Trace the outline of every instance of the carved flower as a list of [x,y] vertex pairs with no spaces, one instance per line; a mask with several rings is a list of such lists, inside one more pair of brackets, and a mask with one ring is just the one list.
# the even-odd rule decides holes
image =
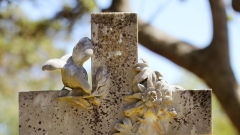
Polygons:
[[[162,80],[160,80],[155,83],[154,83],[149,79],[147,79],[147,87],[146,87],[142,84],[137,84],[138,88],[140,92],[132,95],[126,96],[125,99],[127,101],[133,101],[137,102],[129,106],[128,105],[126,109],[124,112],[126,116],[130,116],[134,114],[134,113],[141,114],[145,116],[146,116],[149,114],[153,114],[155,118],[153,119],[157,119],[157,117],[162,117],[160,116],[165,115],[169,112],[167,111],[172,112],[170,108],[170,110],[168,110],[167,105],[172,102],[172,89],[173,87]],[[173,108],[174,112],[170,114],[172,114],[176,115],[176,112]]]
[[133,91],[135,92],[139,92],[138,88],[137,87],[138,84],[147,79],[151,80],[154,84],[157,80],[158,82],[159,77],[162,77],[161,73],[157,71],[154,71],[149,68],[147,60],[146,60],[142,58],[141,61],[142,59],[143,63],[138,63],[134,65],[134,67],[135,71],[139,72],[134,78],[132,83],[133,87]]
[[141,134],[164,134],[164,129],[161,124],[161,120],[165,117],[169,117],[168,116],[172,117],[178,115],[174,108],[169,108],[169,104],[173,101],[173,91],[176,89],[183,89],[178,86],[170,85],[165,81],[161,79],[162,75],[156,71],[152,71],[149,67],[146,60],[142,59],[144,63],[137,63],[134,68],[138,73],[134,78],[132,83],[133,87],[133,94],[126,96],[124,100],[133,103],[125,107],[124,114],[132,119],[136,120],[133,127],[130,120],[126,118],[123,120],[123,124],[119,123],[114,127],[121,132],[114,135],[124,135]]
[[[130,105],[128,105],[124,111],[125,115],[131,118],[137,118],[137,122],[135,123],[139,123],[138,127],[135,133],[142,134],[142,133],[157,134],[163,134],[164,132],[163,126],[161,124],[161,120],[166,117],[172,117],[177,115],[177,113],[174,108],[168,108],[169,103],[173,102],[172,101],[172,93],[175,87],[174,87],[163,80],[160,79],[155,82],[154,82],[150,79],[147,78],[147,80],[137,84],[138,90],[139,92],[136,93],[125,97],[125,101],[135,102],[134,103]],[[121,134],[124,135],[126,134]]]

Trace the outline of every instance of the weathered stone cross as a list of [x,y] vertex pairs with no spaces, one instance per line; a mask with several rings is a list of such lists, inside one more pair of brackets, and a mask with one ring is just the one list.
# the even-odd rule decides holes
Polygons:
[[[98,13],[92,15],[91,25],[92,31],[92,39],[94,53],[92,57],[92,67],[93,89],[97,88],[95,79],[99,68],[105,69],[109,75],[109,84],[108,89],[99,106],[95,105],[91,105],[90,109],[86,109],[72,101],[60,100],[58,97],[59,91],[45,91],[19,92],[19,135],[77,135],[81,134],[88,135],[110,135],[116,133],[120,135],[131,135],[135,133],[147,135],[162,134],[170,135],[177,134],[185,135],[186,134],[212,134],[211,107],[211,90],[183,90],[175,89],[173,92],[168,90],[176,87],[168,85],[161,79],[157,80],[160,75],[149,70],[146,62],[137,64],[138,59],[137,54],[138,34],[137,27],[137,15],[134,13]],[[133,88],[134,80],[137,87]],[[147,75],[145,78],[138,74]]]

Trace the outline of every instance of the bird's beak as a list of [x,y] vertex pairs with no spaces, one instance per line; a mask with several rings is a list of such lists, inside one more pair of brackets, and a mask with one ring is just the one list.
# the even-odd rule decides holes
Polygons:
[[92,56],[93,54],[93,50],[91,49],[86,49],[85,52],[85,54]]

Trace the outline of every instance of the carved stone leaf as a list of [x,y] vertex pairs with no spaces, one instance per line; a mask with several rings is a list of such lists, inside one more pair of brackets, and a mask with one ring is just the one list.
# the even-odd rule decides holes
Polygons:
[[135,102],[139,101],[135,98],[134,97],[133,95],[129,95],[124,97],[124,101],[131,103],[131,102]]
[[93,104],[97,106],[99,106],[101,102],[101,100],[99,98],[95,97],[94,97],[90,99]]
[[96,74],[96,80],[97,86],[93,93],[91,94],[94,96],[103,96],[106,92],[108,88],[109,80],[108,75],[104,69],[103,68],[99,68]]
[[144,92],[146,89],[146,87],[145,86],[141,84],[137,84],[138,88],[140,91],[140,92]]
[[135,108],[139,109],[143,107],[144,106],[144,102],[140,101],[135,104]]
[[152,80],[148,79],[147,80],[147,88],[154,88],[154,86]]
[[104,70],[101,66],[100,69],[99,67],[96,73],[96,81],[98,80],[102,80],[101,79],[104,74]]
[[142,93],[136,93],[132,95],[134,96],[133,97],[137,99],[141,99],[142,97]]
[[144,103],[141,101],[138,102],[132,106],[133,105],[129,106],[127,107],[129,108],[125,109],[124,113],[126,116],[130,116],[134,114],[136,112],[140,111],[142,107],[143,108],[144,107]]
[[156,102],[159,104],[162,100],[162,92],[158,89],[156,89],[156,93],[158,98],[157,98]]
[[148,70],[144,70],[140,72],[134,77],[132,84],[134,85],[138,83],[139,83],[147,78],[149,74]]
[[124,110],[124,114],[127,116],[130,116],[134,114],[137,110],[137,108],[128,108]]
[[144,63],[136,63],[134,66],[135,71],[142,71],[148,69],[148,64]]
[[160,90],[161,89],[161,85],[162,85],[160,81],[157,81],[155,84],[155,88]]
[[145,58],[141,58],[141,59],[143,62],[144,63],[148,64],[148,62]]
[[154,104],[150,101],[147,101],[146,103],[145,101],[145,105],[149,107],[152,107],[153,105]]
[[125,131],[126,133],[126,126],[120,123],[117,123],[114,127],[115,129],[119,131],[124,133]]
[[165,81],[163,80],[160,81],[161,86],[160,89],[167,90],[168,90],[170,85]]
[[131,120],[128,118],[124,118],[122,119],[123,123],[123,124],[121,123],[117,123],[114,127],[116,130],[120,132],[121,133],[116,133],[113,135],[136,135],[131,131],[133,130],[133,126]]
[[80,105],[84,108],[88,109],[92,109],[92,107],[87,100],[86,100],[82,98],[73,98],[75,102],[76,103]]
[[101,102],[99,98],[94,97],[93,101],[95,101],[93,103],[98,106],[99,106]]
[[149,79],[153,80],[151,81],[155,83],[157,80],[158,79],[155,73],[155,71],[151,71],[151,79],[149,76]]
[[132,123],[130,119],[126,118],[123,118],[122,120],[124,125],[129,128],[132,127]]
[[101,80],[96,80],[97,84],[97,90],[100,86],[101,87],[107,84],[109,79],[108,80],[108,76],[107,75],[103,75],[105,76],[101,76],[103,77],[99,79]]
[[104,69],[100,67],[96,73],[96,78],[97,88],[95,89],[97,89],[102,86],[106,85],[108,81],[108,75]]
[[137,133],[137,135],[142,135],[138,132],[142,132],[140,131],[139,130],[140,125],[141,127],[141,122],[139,121],[135,123],[134,124],[132,130],[133,133]]
[[160,79],[158,78],[163,77],[163,75],[158,71],[154,71],[156,75],[157,79]]
[[151,110],[157,117],[158,115],[158,111],[159,111],[158,107],[152,107]]
[[103,96],[106,92],[108,88],[109,87],[103,86],[100,87],[91,94],[94,96],[99,96],[97,97]]
[[121,133],[115,133],[112,135],[124,135]]

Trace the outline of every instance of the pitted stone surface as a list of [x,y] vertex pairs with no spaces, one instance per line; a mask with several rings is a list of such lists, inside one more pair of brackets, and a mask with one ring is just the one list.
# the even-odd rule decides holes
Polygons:
[[163,120],[161,124],[162,124],[166,135],[188,135],[190,134],[195,135],[212,134],[212,123],[211,94],[212,90],[178,90],[173,93],[173,102],[168,106],[171,108],[175,108],[177,114],[176,118]]
[[[92,71],[93,75],[95,74],[97,69],[101,67],[105,68],[110,75],[110,88],[108,93],[98,109],[96,110],[101,118],[99,121],[96,121],[96,130],[104,134],[108,134],[109,135],[115,133],[116,131],[114,128],[115,124],[120,121],[124,117],[123,110],[126,105],[127,104],[123,101],[123,97],[131,93],[132,86],[131,84],[135,74],[133,70],[133,66],[137,61],[137,15],[134,13],[102,13],[98,14],[92,14],[91,29],[92,27],[92,37],[93,47],[94,51],[92,59]],[[104,130],[102,129],[100,125],[104,126]],[[93,89],[96,87],[93,83]]]
[[[62,101],[57,99],[58,91],[40,91],[36,92],[19,92],[19,135],[70,135],[81,134],[92,135],[111,134],[103,132],[107,129],[105,122],[111,124],[114,119],[106,119],[109,115],[117,112],[121,113],[121,110],[110,110],[108,109],[110,105],[106,105],[107,102],[98,109],[96,107],[92,110],[87,110],[78,105],[74,104],[74,102],[68,101],[70,102]],[[211,90],[186,90],[182,91],[180,90],[173,93],[173,102],[169,107],[174,107],[177,112],[177,116],[172,119],[166,119],[161,121],[166,135],[170,135],[207,134],[212,134],[211,105]],[[116,118],[116,122],[122,118]]]
[[69,101],[69,102],[58,100],[59,91],[37,91],[35,92],[20,92],[19,95],[19,134],[22,135],[65,135],[88,134],[94,134],[93,132],[95,123],[94,119],[95,115],[94,110],[87,110],[78,105],[74,104],[74,102]]

